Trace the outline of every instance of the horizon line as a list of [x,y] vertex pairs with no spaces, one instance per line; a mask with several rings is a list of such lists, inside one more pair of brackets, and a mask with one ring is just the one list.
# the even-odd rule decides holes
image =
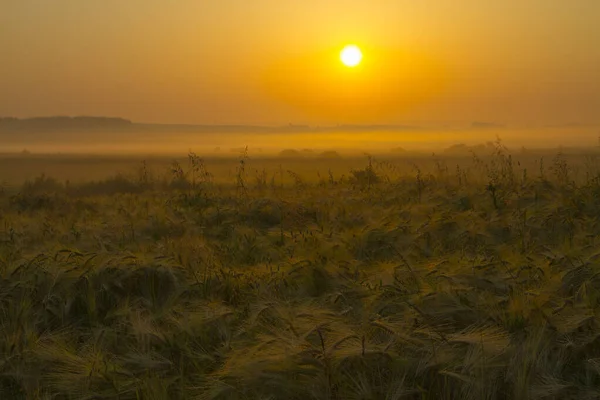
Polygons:
[[235,123],[179,122],[160,122],[138,121],[127,118],[114,116],[74,115],[58,115],[24,117],[0,116],[0,123],[13,121],[20,122],[60,119],[73,120],[104,120],[139,126],[167,126],[217,128],[236,128],[279,129],[283,128],[308,129],[357,128],[388,128],[421,129],[435,126],[437,128],[456,128],[460,127],[481,128],[491,128],[502,129],[521,126],[550,127],[595,127],[600,126],[600,122],[585,122],[571,121],[560,123],[526,122],[509,124],[501,122],[479,120],[458,122],[449,122],[445,121],[421,123],[348,123],[326,124],[307,124],[290,122],[286,124]]

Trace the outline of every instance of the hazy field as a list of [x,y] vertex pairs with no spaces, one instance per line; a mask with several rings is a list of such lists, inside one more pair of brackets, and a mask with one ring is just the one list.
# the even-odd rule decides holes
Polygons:
[[277,155],[282,149],[310,149],[317,153],[332,149],[346,155],[360,155],[364,152],[376,154],[388,154],[390,150],[399,147],[409,151],[438,152],[457,143],[472,145],[493,141],[500,136],[505,145],[511,148],[531,147],[548,149],[560,146],[585,148],[598,145],[600,126],[575,126],[549,127],[493,127],[486,128],[418,127],[392,131],[381,130],[372,132],[363,130],[353,131],[293,131],[273,129],[267,133],[259,131],[238,132],[232,131],[221,132],[201,131],[183,127],[170,129],[160,126],[142,127],[127,131],[109,130],[101,132],[40,132],[34,131],[0,135],[0,151],[5,152],[19,152],[25,149],[34,153],[53,153],[129,155],[133,154],[146,156],[150,154],[175,156],[187,153],[191,149],[206,156],[225,157],[239,154],[239,149],[248,146],[251,156]]
[[[215,150],[212,146],[209,151],[177,144],[182,151],[171,153],[165,150],[169,147],[161,147],[163,153],[146,150],[131,152],[131,148],[124,147],[121,152],[111,153],[101,146],[88,145],[89,153],[67,152],[51,152],[51,147],[22,144],[11,149],[8,145],[3,146],[4,152],[0,153],[0,182],[6,187],[17,187],[27,180],[31,180],[42,174],[55,178],[63,183],[67,180],[73,183],[106,179],[117,174],[123,174],[130,178],[136,177],[143,162],[156,179],[170,179],[170,166],[174,160],[184,165],[189,162],[185,156],[191,149],[198,154],[210,168],[213,182],[228,184],[233,183],[240,156],[245,150],[249,161],[248,172],[250,179],[258,173],[266,172],[269,176],[281,175],[281,171],[291,170],[301,175],[307,181],[314,182],[327,175],[330,169],[336,175],[348,174],[351,169],[362,167],[370,154],[382,163],[392,162],[396,171],[411,172],[416,164],[427,171],[437,168],[436,164],[441,160],[453,169],[458,165],[465,168],[472,164],[473,153],[484,156],[493,152],[493,144],[498,138],[487,134],[488,141],[451,141],[446,147],[439,144],[414,148],[404,143],[370,151],[368,146],[347,148],[332,147],[314,148],[315,141],[307,141],[286,147],[274,140],[273,149],[269,152],[257,147],[243,146]],[[599,143],[595,143],[592,136],[588,135],[588,144],[584,145],[582,140],[577,140],[578,147],[553,147],[551,141],[545,142],[546,146],[527,148],[523,146],[513,146],[510,150],[515,160],[531,171],[539,168],[539,161],[545,159],[548,163],[559,151],[579,174],[587,156],[596,154],[600,148]],[[277,179],[292,183],[290,175],[285,173]],[[57,143],[54,149],[64,150],[68,143]]]
[[0,201],[0,398],[63,399],[499,399],[590,399],[600,397],[599,307],[600,151],[592,146],[585,151],[508,151],[499,143],[474,149],[454,148],[456,154],[405,153],[355,157],[269,157],[234,153],[231,158],[179,154],[177,163],[174,157],[7,154],[0,157],[0,179],[6,182]]
[[0,400],[599,400],[600,393],[600,0],[258,1],[230,0],[0,0]]

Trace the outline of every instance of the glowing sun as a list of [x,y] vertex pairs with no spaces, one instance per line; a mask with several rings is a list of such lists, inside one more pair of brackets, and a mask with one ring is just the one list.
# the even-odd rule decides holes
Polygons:
[[361,50],[355,45],[348,45],[341,50],[340,57],[341,61],[345,66],[350,67],[354,67],[358,65],[361,61],[363,56]]

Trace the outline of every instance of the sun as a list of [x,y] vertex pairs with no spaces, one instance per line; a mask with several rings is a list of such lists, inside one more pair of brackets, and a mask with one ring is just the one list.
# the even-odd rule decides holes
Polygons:
[[361,51],[359,47],[355,45],[347,45],[341,50],[340,57],[341,61],[345,66],[350,67],[354,67],[358,65],[361,61],[363,56]]

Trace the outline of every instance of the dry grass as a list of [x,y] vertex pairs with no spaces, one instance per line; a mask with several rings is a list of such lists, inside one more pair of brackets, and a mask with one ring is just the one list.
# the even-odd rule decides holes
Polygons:
[[599,253],[600,178],[596,169],[577,175],[559,155],[549,171],[526,173],[498,142],[492,155],[474,159],[473,165],[447,169],[438,157],[433,168],[398,168],[369,158],[365,166],[355,165],[346,178],[331,174],[316,182],[296,174],[285,184],[263,172],[252,178],[253,159],[243,158],[229,185],[216,184],[203,160],[194,154],[163,180],[142,169],[137,177],[121,177],[100,182],[65,185],[46,177],[24,184],[18,193],[5,193],[1,199],[0,228],[0,398],[63,399],[536,399],[598,398],[600,394]]

